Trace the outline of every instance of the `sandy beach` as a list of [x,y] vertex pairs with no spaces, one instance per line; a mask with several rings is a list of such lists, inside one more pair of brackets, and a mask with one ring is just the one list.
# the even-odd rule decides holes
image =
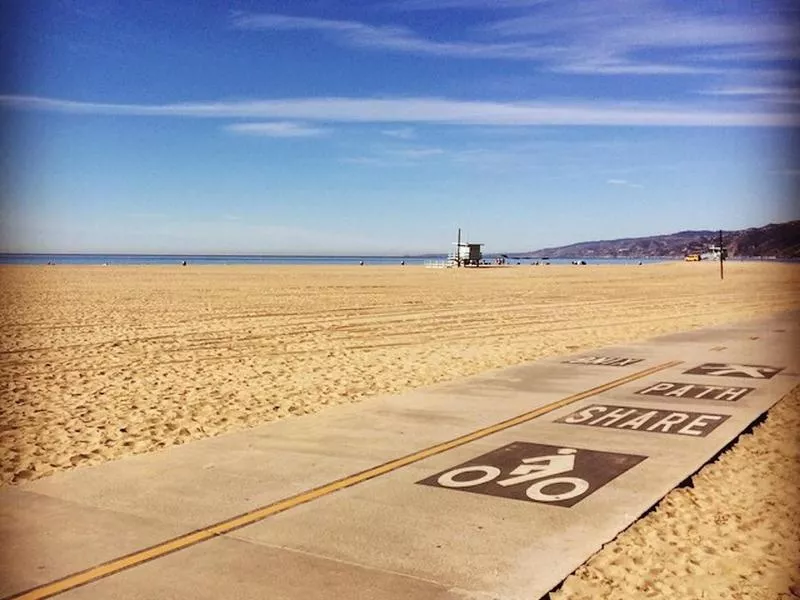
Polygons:
[[[326,405],[356,401],[372,395],[397,392],[541,358],[800,308],[800,268],[793,264],[729,262],[723,282],[714,263],[607,266],[537,266],[449,270],[418,267],[146,266],[9,266],[0,268],[2,405],[0,409],[0,485],[13,485],[52,474],[323,409]],[[796,568],[800,551],[783,525],[800,521],[791,494],[798,494],[798,447],[792,436],[800,422],[797,393],[778,404],[764,425],[696,478],[695,487],[678,490],[570,578],[554,598],[700,597],[687,587],[701,581],[726,593],[704,597],[778,598],[791,585],[800,585]],[[758,477],[768,477],[776,486],[758,486]]]

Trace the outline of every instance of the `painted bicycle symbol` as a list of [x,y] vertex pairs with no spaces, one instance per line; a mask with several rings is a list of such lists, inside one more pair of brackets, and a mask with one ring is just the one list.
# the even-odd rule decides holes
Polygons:
[[546,503],[552,506],[571,507],[646,458],[642,456],[527,442],[512,442],[468,461],[427,477],[417,483],[424,485],[498,497],[503,497],[530,502]]
[[[495,483],[504,487],[516,486],[534,481],[536,482],[528,486],[525,493],[532,500],[542,502],[552,502],[566,500],[580,496],[586,492],[590,486],[586,480],[578,477],[558,477],[556,476],[574,470],[576,450],[571,448],[560,448],[556,454],[523,459],[520,465],[508,473],[511,477],[499,480]],[[436,481],[443,487],[456,488],[472,487],[493,481],[502,475],[502,471],[498,467],[486,465],[476,465],[453,469],[441,475]],[[554,486],[558,489],[569,488],[565,491],[552,493]],[[465,474],[471,477],[464,478]]]

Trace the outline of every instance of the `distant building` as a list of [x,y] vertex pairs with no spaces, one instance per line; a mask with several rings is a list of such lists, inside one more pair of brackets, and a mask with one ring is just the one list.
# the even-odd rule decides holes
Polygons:
[[727,250],[726,248],[714,245],[708,248],[708,253],[702,258],[706,258],[709,260],[720,260],[720,257],[727,260]]

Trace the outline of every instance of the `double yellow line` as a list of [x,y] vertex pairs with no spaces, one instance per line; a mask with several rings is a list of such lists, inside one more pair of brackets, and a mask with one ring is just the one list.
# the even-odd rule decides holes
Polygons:
[[50,597],[177,551],[255,523],[273,515],[332,493],[382,475],[416,462],[521,424],[572,403],[609,390],[677,365],[683,361],[670,361],[626,376],[567,397],[520,415],[363,471],[334,481],[196,531],[182,535],[151,547],[137,551],[7,598],[5,600],[36,600]]

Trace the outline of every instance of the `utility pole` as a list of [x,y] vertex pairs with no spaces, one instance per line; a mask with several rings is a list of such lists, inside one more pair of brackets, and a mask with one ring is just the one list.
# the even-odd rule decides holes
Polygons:
[[459,226],[458,231],[457,240],[456,259],[457,267],[461,267],[461,258],[460,254],[461,254],[460,250],[461,246],[461,229]]
[[719,230],[719,240],[718,245],[719,251],[720,273],[720,279],[724,281],[724,272],[723,265],[725,257],[725,250],[723,249],[723,245],[722,230]]

